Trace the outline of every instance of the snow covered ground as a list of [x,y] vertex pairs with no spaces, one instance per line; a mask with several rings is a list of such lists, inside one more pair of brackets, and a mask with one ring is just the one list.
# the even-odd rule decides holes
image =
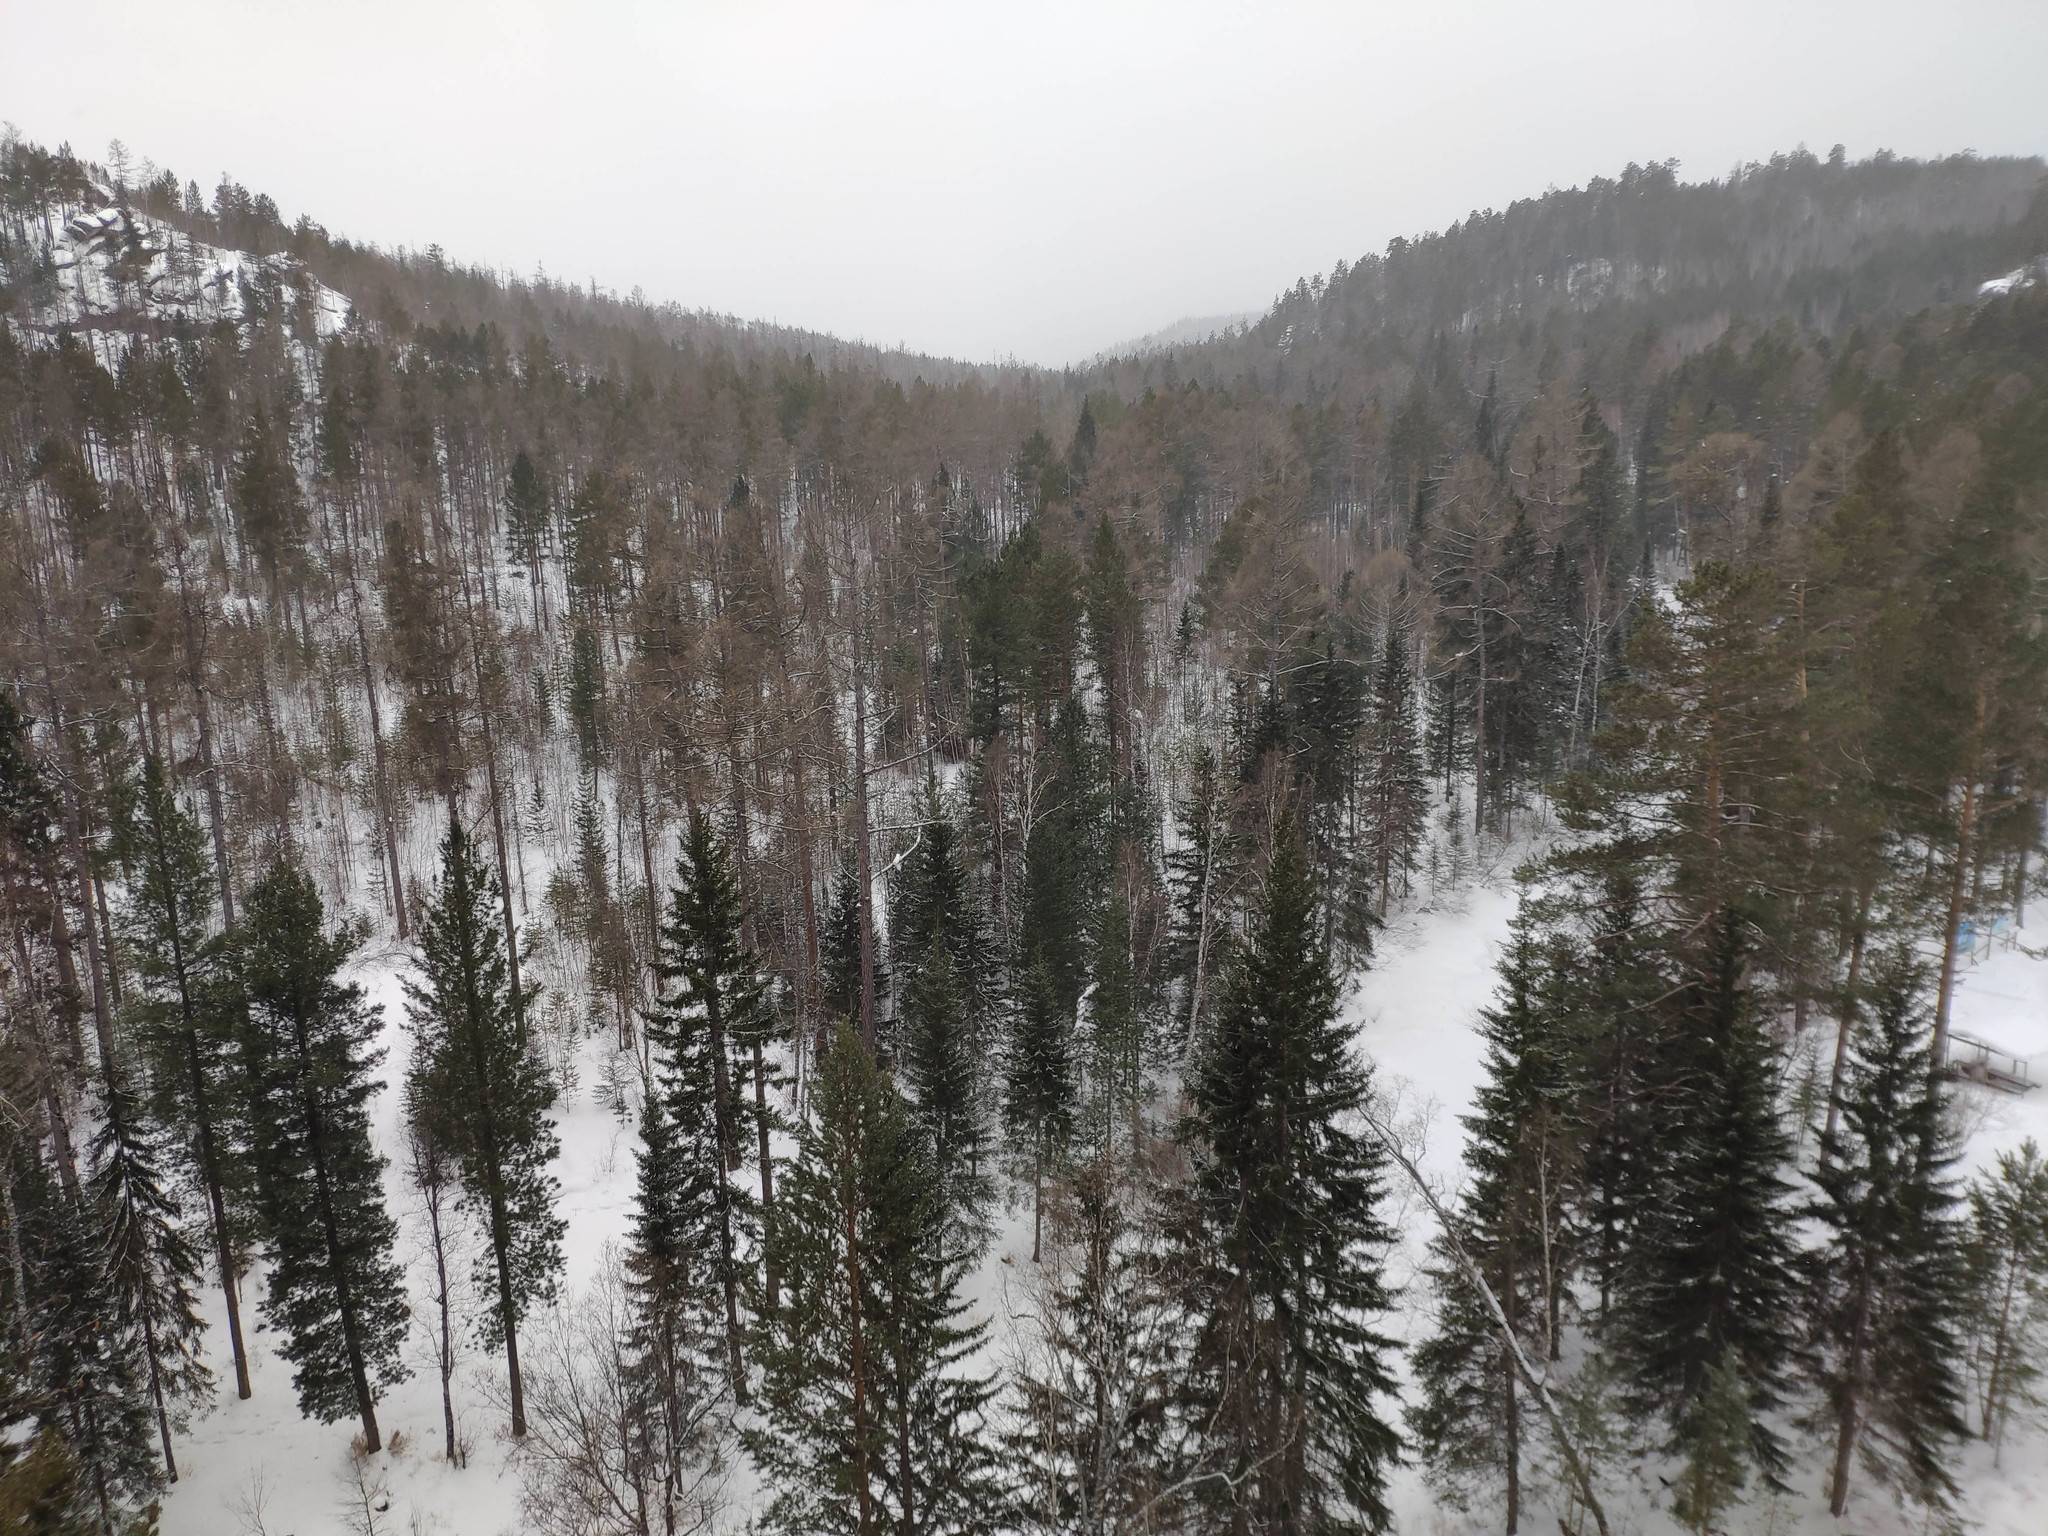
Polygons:
[[[1404,1128],[1424,1132],[1423,1169],[1448,1194],[1461,1177],[1460,1124],[1484,1070],[1473,1025],[1494,990],[1494,968],[1517,904],[1512,882],[1498,872],[1395,919],[1381,940],[1377,962],[1354,986],[1345,1003],[1383,1090],[1395,1096]],[[178,1443],[183,1480],[165,1503],[162,1536],[312,1536],[361,1531],[349,1422],[325,1427],[298,1416],[288,1368],[273,1356],[267,1333],[252,1335],[254,1397],[238,1403],[229,1389]],[[493,1391],[499,1362],[471,1350],[457,1378],[457,1412],[473,1457],[465,1470],[443,1462],[439,1396],[424,1333],[411,1350],[415,1374],[379,1405],[389,1450],[369,1465],[376,1530],[402,1536],[499,1536],[519,1530],[518,1486]],[[561,1111],[563,1212],[569,1218],[567,1290],[574,1295],[597,1273],[606,1245],[622,1241],[630,1214],[634,1133],[596,1097],[611,1039],[603,1034],[584,1042],[576,1089]],[[2003,936],[1985,943],[1964,973],[1956,1005],[1956,1028],[2048,1067],[2048,962]],[[2031,1430],[2009,1438],[1999,1467],[1985,1445],[1963,1450],[1964,1516],[1982,1536],[2040,1536],[2048,1503],[2048,1436]],[[1784,1536],[1918,1536],[1924,1527],[1866,1484],[1839,1525],[1825,1513],[1817,1455],[1793,1495],[1746,1505],[1731,1518],[1730,1530]],[[2048,1089],[2021,1098],[1970,1089],[1970,1167],[1983,1167],[2029,1134],[2048,1144]],[[1390,1331],[1413,1341],[1428,1328],[1426,1289],[1415,1273],[1434,1224],[1419,1200],[1398,1184],[1390,1191],[1399,1243],[1390,1276],[1408,1295]],[[1412,1465],[1395,1475],[1394,1502],[1400,1531],[1419,1536],[1498,1530],[1498,1513],[1479,1507],[1468,1514],[1442,1508]],[[999,1319],[1029,1259],[1029,1208],[1012,1210],[971,1289],[978,1303]],[[364,959],[359,976],[386,1010],[387,1082],[402,1078],[406,1050],[399,956],[388,951]],[[428,1314],[417,1203],[393,1166],[387,1188],[414,1264],[415,1307]],[[1616,1489],[1610,1494],[1614,1536],[1674,1530],[1643,1490]],[[733,1469],[723,1527],[742,1530],[753,1479],[743,1462]],[[387,1091],[376,1104],[385,1149],[397,1146],[397,1095]],[[1532,1532],[1554,1528],[1550,1511],[1530,1510],[1523,1516]],[[210,1344],[225,1351],[216,1301]]]

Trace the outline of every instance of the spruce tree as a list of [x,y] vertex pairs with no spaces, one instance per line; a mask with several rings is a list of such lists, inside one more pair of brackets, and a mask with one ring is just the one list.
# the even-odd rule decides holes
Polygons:
[[144,1364],[168,1479],[176,1483],[178,1474],[171,1436],[174,1416],[187,1404],[210,1392],[212,1375],[198,1356],[204,1326],[192,1293],[199,1280],[199,1263],[184,1235],[179,1204],[165,1188],[160,1136],[142,1117],[128,1092],[116,1088],[108,1093],[105,1119],[94,1148],[93,1196],[106,1224],[105,1246],[107,1277],[120,1327],[128,1334],[129,1348]]
[[724,1177],[720,1158],[702,1129],[712,1123],[713,1086],[703,1052],[665,1054],[643,1103],[634,1215],[625,1266],[631,1311],[624,1344],[638,1421],[628,1431],[655,1469],[660,1531],[673,1530],[688,1515],[681,1505],[698,1469],[714,1452],[716,1418],[733,1395],[719,1266],[706,1258],[718,1251],[720,1206],[716,1185]]
[[999,1513],[992,1462],[981,1419],[993,1386],[961,1368],[977,1348],[984,1325],[965,1325],[958,1290],[966,1260],[946,1252],[927,1150],[903,1100],[851,1027],[842,1024],[814,1079],[813,1113],[768,1224],[768,1251],[787,1287],[784,1304],[763,1325],[755,1348],[762,1368],[761,1419],[745,1442],[774,1494],[764,1519],[770,1529],[791,1532],[970,1532],[992,1529]]
[[1017,1460],[1013,1476],[1014,1521],[1025,1531],[1061,1532],[1179,1529],[1188,1501],[1173,1485],[1177,1471],[1175,1400],[1186,1319],[1167,1281],[1158,1208],[1146,1198],[1162,1172],[1148,1156],[1096,1156],[1078,1170],[1056,1199],[1046,1260],[1023,1313],[1025,1345],[1012,1378],[1010,1427],[1003,1445]]
[[1906,953],[1890,956],[1874,978],[1870,1017],[1855,1037],[1839,1127],[1814,1178],[1821,1192],[1815,1211],[1826,1239],[1812,1260],[1813,1371],[1824,1401],[1814,1420],[1833,1443],[1829,1507],[1838,1518],[1846,1510],[1852,1467],[1859,1460],[1872,1476],[1939,1512],[1957,1491],[1949,1460],[1954,1443],[1967,1435],[1960,1373],[1962,1315],[1969,1294],[1951,1170],[1956,1154],[1940,1081],[1930,1073],[1923,973]]
[[[924,820],[917,842],[905,857],[891,888],[890,942],[907,989],[909,968],[922,962],[936,939],[946,950],[955,984],[960,988],[977,1040],[983,1027],[984,933],[966,867],[960,829],[933,785],[927,787]],[[857,984],[858,956],[855,952],[853,973]]]
[[1968,1252],[1972,1303],[1969,1312],[1970,1358],[1982,1437],[2000,1446],[2011,1421],[2025,1410],[2044,1406],[2039,1385],[2048,1362],[2048,1167],[2037,1144],[2029,1137],[2017,1150],[1999,1153],[1995,1173],[1979,1176],[1969,1188],[1971,1215]]
[[1397,879],[1405,891],[1424,832],[1427,813],[1427,792],[1420,752],[1412,661],[1406,639],[1399,629],[1391,626],[1374,675],[1372,694],[1364,727],[1362,804],[1363,844],[1378,890],[1378,912],[1384,917]]
[[507,548],[513,562],[528,572],[538,594],[541,568],[550,531],[548,500],[545,484],[528,451],[522,448],[515,457],[506,485],[504,496]]
[[367,1104],[380,1086],[372,1074],[383,1053],[376,1043],[382,1017],[357,986],[337,979],[356,943],[350,932],[325,933],[321,900],[310,876],[279,859],[248,892],[236,946],[236,974],[246,1011],[240,1047],[256,1186],[270,1266],[262,1311],[283,1339],[278,1352],[292,1365],[301,1410],[326,1423],[357,1413],[368,1451],[381,1449],[375,1393],[406,1375],[400,1354],[407,1316],[402,1268],[391,1255],[396,1229],[382,1201],[383,1160],[371,1142]]
[[1777,1102],[1777,1062],[1742,980],[1746,959],[1743,933],[1735,916],[1726,915],[1703,936],[1690,984],[1674,1000],[1683,1017],[1673,1036],[1683,1057],[1666,1068],[1681,1088],[1664,1098],[1660,1133],[1668,1148],[1654,1201],[1639,1221],[1618,1305],[1616,1351],[1639,1402],[1666,1414],[1681,1452],[1708,1427],[1702,1417],[1714,1371],[1737,1373],[1750,1408],[1749,1457],[1768,1484],[1776,1489],[1789,1465],[1788,1451],[1768,1420],[1783,1405],[1798,1343],[1798,1304],[1789,1142]]
[[1214,1010],[1215,978],[1225,967],[1230,929],[1227,920],[1226,854],[1228,842],[1228,812],[1214,749],[1205,743],[1198,749],[1190,769],[1188,790],[1176,805],[1176,845],[1165,856],[1172,905],[1171,966],[1181,988],[1176,1014],[1177,1044],[1184,1046],[1198,1035]]
[[1088,1087],[1086,1137],[1100,1150],[1109,1151],[1120,1130],[1136,1142],[1136,1122],[1143,1100],[1146,1059],[1146,1011],[1133,958],[1129,909],[1122,895],[1113,895],[1103,904],[1098,921],[1091,985],[1086,1005],[1085,1064]]
[[558,1183],[548,1169],[560,1146],[550,1115],[555,1098],[554,1079],[522,1023],[527,1011],[509,979],[501,892],[456,818],[450,821],[442,842],[442,880],[419,929],[420,980],[405,983],[414,1042],[408,1098],[418,1114],[431,1120],[431,1135],[458,1163],[464,1204],[479,1218],[488,1246],[477,1262],[477,1289],[493,1301],[482,1313],[485,1347],[505,1350],[512,1434],[523,1437],[526,1427],[518,1348],[518,1324],[534,1303],[551,1298],[563,1261],[560,1241],[567,1225],[554,1211]]
[[177,1133],[172,1144],[205,1197],[217,1277],[222,1289],[238,1397],[246,1399],[251,1390],[242,1330],[228,1194],[233,1174],[233,1144],[228,1130],[236,1112],[232,1073],[235,1021],[227,944],[213,922],[218,902],[213,866],[196,821],[180,808],[158,760],[146,757],[135,822],[137,873],[131,884],[124,945],[130,973],[125,1008],[150,1066],[156,1115]]
[[[851,849],[843,850],[831,888],[827,910],[820,937],[820,998],[830,1017],[859,1019],[862,995],[862,905],[857,861]],[[886,993],[888,982],[880,945],[869,935],[878,997]],[[898,946],[913,954],[922,951],[910,949],[899,934]]]
[[1519,1529],[1528,1407],[1513,1356],[1450,1243],[1454,1240],[1478,1269],[1530,1358],[1559,1358],[1563,1295],[1568,1287],[1574,1237],[1565,1216],[1578,1153],[1575,1062],[1559,968],[1543,951],[1543,938],[1525,916],[1502,964],[1498,1001],[1481,1014],[1487,1076],[1467,1117],[1465,1162],[1472,1175],[1454,1216],[1458,1231],[1436,1240],[1428,1273],[1438,1301],[1438,1328],[1416,1351],[1415,1368],[1423,1396],[1409,1418],[1431,1481],[1461,1501],[1476,1484],[1500,1481],[1509,1536]]
[[121,1303],[105,1263],[105,1215],[89,1187],[78,1201],[58,1186],[35,1155],[16,1147],[11,1172],[13,1213],[18,1223],[21,1291],[14,1296],[26,1393],[17,1407],[65,1445],[74,1478],[69,1516],[75,1529],[114,1533],[159,1486],[151,1449],[153,1425],[145,1365],[120,1317]]
[[1382,1255],[1392,1236],[1378,1216],[1383,1155],[1354,1122],[1370,1084],[1337,1017],[1338,981],[1318,934],[1313,886],[1296,832],[1282,819],[1252,933],[1228,983],[1212,1036],[1193,1063],[1189,1113],[1179,1130],[1195,1169],[1175,1259],[1198,1320],[1188,1386],[1211,1477],[1197,1492],[1221,1525],[1256,1530],[1378,1531],[1389,1523],[1385,1477],[1400,1445],[1379,1404],[1394,1391],[1388,1363],[1395,1345],[1371,1326],[1390,1303],[1382,1279]]
[[1041,961],[1025,972],[1013,1011],[1011,1036],[1005,1056],[1004,1120],[1011,1130],[1024,1139],[1033,1184],[1034,1262],[1038,1259],[1042,1245],[1045,1174],[1072,1134],[1075,1093],[1070,1032],[1048,967]]
[[943,934],[934,934],[925,953],[909,974],[902,1005],[901,1056],[904,1078],[911,1092],[911,1112],[929,1147],[941,1217],[952,1247],[961,1252],[978,1251],[984,1228],[983,1215],[990,1193],[986,1169],[988,1130],[977,1088],[979,1075],[966,994]]
[[646,1012],[649,1037],[660,1054],[655,1074],[664,1112],[676,1129],[678,1154],[694,1166],[676,1175],[709,1198],[710,1243],[704,1253],[723,1295],[732,1391],[742,1405],[749,1397],[742,1351],[741,1299],[752,1278],[747,1249],[761,1214],[745,1186],[729,1176],[741,1169],[751,1147],[734,1064],[735,1042],[768,1003],[757,959],[742,941],[742,899],[729,856],[705,816],[693,810],[662,930],[658,974],[670,991]]

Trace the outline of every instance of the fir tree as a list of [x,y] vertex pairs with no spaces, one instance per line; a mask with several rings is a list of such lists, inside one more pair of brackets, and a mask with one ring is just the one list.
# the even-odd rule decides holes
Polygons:
[[1204,1429],[1206,1463],[1214,1475],[1198,1492],[1220,1522],[1247,1530],[1377,1531],[1386,1527],[1385,1472],[1398,1454],[1398,1437],[1381,1415],[1379,1401],[1393,1391],[1387,1362],[1395,1346],[1370,1325],[1388,1307],[1380,1256],[1392,1237],[1377,1215],[1383,1155],[1353,1123],[1370,1085],[1337,1018],[1338,982],[1317,932],[1315,895],[1297,834],[1282,820],[1252,935],[1229,981],[1213,1035],[1194,1063],[1190,1112],[1180,1131],[1196,1167],[1176,1260],[1200,1320],[1191,1351],[1191,1411]]
[[1737,1502],[1752,1457],[1755,1428],[1751,1386],[1731,1349],[1707,1369],[1702,1387],[1690,1414],[1684,1469],[1673,1503],[1673,1514],[1698,1536],[1718,1536],[1725,1512]]
[[515,457],[506,485],[504,496],[507,547],[513,561],[531,575],[537,593],[550,528],[548,502],[545,484],[529,453],[523,447]]
[[137,875],[131,886],[125,949],[130,972],[126,1008],[152,1070],[150,1076],[157,1116],[181,1133],[172,1142],[205,1196],[217,1276],[222,1288],[238,1397],[247,1399],[251,1389],[242,1331],[228,1198],[232,1147],[227,1131],[235,1106],[230,1081],[234,1020],[224,938],[213,926],[217,900],[213,868],[196,822],[179,807],[159,762],[146,757],[136,819]]
[[1659,1094],[1665,1027],[1673,1015],[1655,1004],[1673,990],[1664,968],[1666,960],[1644,920],[1641,887],[1626,867],[1614,872],[1594,909],[1582,919],[1583,939],[1566,985],[1578,1002],[1573,1015],[1585,1146],[1577,1192],[1581,1224],[1586,1230],[1585,1257],[1598,1288],[1597,1318],[1605,1326],[1632,1249],[1639,1218],[1653,1207],[1664,1156]]
[[1015,965],[1020,974],[1042,968],[1056,1008],[1070,1028],[1088,979],[1089,945],[1105,860],[1098,845],[1102,804],[1097,774],[1097,756],[1079,700],[1069,695],[1061,702],[1047,742],[1054,763],[1027,833]]
[[523,1025],[526,1001],[514,996],[508,968],[501,894],[495,875],[482,864],[456,818],[442,838],[442,880],[435,900],[422,919],[419,938],[421,980],[405,984],[414,1043],[409,1094],[416,1112],[431,1121],[431,1135],[459,1166],[464,1204],[481,1219],[488,1251],[478,1259],[477,1289],[493,1299],[482,1315],[486,1347],[505,1349],[512,1433],[525,1434],[524,1394],[518,1355],[518,1323],[534,1303],[551,1298],[562,1264],[561,1239],[567,1224],[554,1212],[557,1182],[547,1170],[560,1145],[549,1113],[556,1097],[553,1078]]
[[321,901],[310,877],[281,860],[270,867],[248,893],[236,950],[236,969],[246,1009],[241,1052],[260,1211],[271,1262],[262,1310],[283,1338],[279,1353],[292,1365],[301,1409],[324,1423],[359,1414],[367,1450],[382,1448],[374,1406],[377,1391],[407,1374],[399,1356],[407,1319],[401,1268],[391,1256],[396,1229],[383,1204],[381,1158],[369,1138],[368,1102],[379,1086],[371,1074],[382,1056],[375,1044],[381,1018],[357,986],[336,979],[355,944],[350,933],[325,934]]
[[1828,1501],[1837,1518],[1845,1511],[1853,1463],[1938,1511],[1957,1491],[1948,1458],[1953,1443],[1967,1435],[1958,1367],[1967,1285],[1949,1170],[1956,1158],[1939,1080],[1930,1074],[1921,974],[1907,955],[1890,958],[1874,981],[1871,1015],[1855,1039],[1838,1136],[1826,1139],[1816,1212],[1827,1239],[1813,1260],[1814,1374],[1825,1401],[1815,1420],[1834,1442]]
[[978,1345],[983,1325],[965,1326],[957,1293],[966,1260],[946,1253],[927,1153],[905,1103],[850,1027],[842,1024],[814,1079],[813,1111],[768,1227],[769,1252],[787,1286],[785,1304],[764,1323],[756,1347],[762,1370],[762,1417],[746,1444],[775,1494],[765,1516],[768,1527],[797,1534],[991,1530],[998,1514],[991,1453],[981,1431],[990,1382],[960,1370]]

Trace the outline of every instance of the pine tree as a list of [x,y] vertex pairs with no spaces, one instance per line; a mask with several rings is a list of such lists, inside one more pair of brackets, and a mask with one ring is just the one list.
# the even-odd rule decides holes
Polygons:
[[1684,1055],[1665,1069],[1683,1088],[1666,1096],[1660,1118],[1667,1154],[1652,1203],[1639,1221],[1618,1302],[1616,1347],[1638,1400],[1668,1416],[1680,1451],[1704,1431],[1700,1417],[1714,1371],[1734,1371],[1743,1385],[1750,1412],[1749,1455],[1769,1486],[1779,1487],[1790,1457],[1767,1417],[1783,1405],[1797,1346],[1798,1293],[1789,1168],[1790,1144],[1776,1101],[1777,1063],[1742,982],[1745,960],[1743,934],[1734,916],[1726,916],[1705,934],[1691,982],[1676,1000],[1684,1020],[1674,1034]]
[[305,534],[306,510],[292,462],[287,421],[274,420],[259,402],[253,409],[235,460],[232,485],[243,538],[260,559],[276,602],[283,600],[282,568],[297,552]]
[[645,1015],[650,1038],[661,1054],[656,1076],[664,1114],[676,1128],[677,1150],[691,1169],[674,1175],[708,1196],[715,1240],[705,1251],[723,1295],[732,1388],[735,1399],[744,1405],[749,1395],[742,1352],[741,1298],[751,1281],[745,1250],[760,1215],[746,1188],[729,1177],[741,1169],[749,1150],[746,1119],[734,1071],[735,1041],[768,1005],[757,959],[745,946],[741,932],[742,899],[730,859],[705,816],[693,810],[662,930],[658,975],[674,992],[657,1000]]
[[1379,1531],[1387,1526],[1386,1471],[1398,1453],[1398,1437],[1381,1415],[1379,1401],[1393,1391],[1387,1362],[1395,1346],[1369,1323],[1388,1306],[1380,1258],[1392,1236],[1377,1216],[1383,1155],[1353,1123],[1370,1085],[1337,1018],[1338,982],[1317,932],[1315,894],[1295,830],[1282,820],[1251,938],[1229,981],[1212,1038],[1193,1064],[1189,1114],[1179,1132],[1196,1167],[1176,1261],[1200,1319],[1192,1349],[1189,1408],[1204,1431],[1206,1464],[1216,1475],[1198,1491],[1218,1521],[1244,1530]]
[[[1529,1355],[1558,1359],[1563,1294],[1567,1290],[1574,1240],[1564,1214],[1577,1166],[1576,1079],[1567,1007],[1553,958],[1544,954],[1541,937],[1525,916],[1502,964],[1499,1000],[1481,1014],[1487,1074],[1468,1117],[1465,1161],[1472,1175],[1456,1214],[1455,1240],[1478,1268]],[[1525,1458],[1523,1389],[1496,1322],[1445,1238],[1438,1238],[1428,1274],[1439,1303],[1438,1330],[1415,1351],[1415,1370],[1424,1394],[1409,1418],[1431,1480],[1459,1500],[1481,1481],[1502,1480],[1508,1536],[1518,1531]]]
[[279,1353],[292,1364],[301,1409],[324,1423],[359,1414],[368,1451],[382,1448],[375,1412],[376,1391],[405,1377],[400,1351],[407,1320],[402,1271],[391,1254],[396,1231],[382,1201],[382,1159],[371,1144],[367,1104],[377,1088],[379,1014],[359,988],[336,979],[354,946],[353,935],[324,933],[322,904],[310,876],[279,860],[249,890],[236,946],[237,977],[246,1008],[241,1049],[254,1172],[270,1267],[262,1311],[283,1339]]
[[1855,1039],[1838,1136],[1826,1139],[1816,1214],[1827,1236],[1813,1263],[1814,1375],[1825,1402],[1814,1418],[1835,1442],[1828,1501],[1837,1518],[1845,1511],[1853,1462],[1935,1510],[1944,1510],[1957,1489],[1950,1467],[1950,1447],[1967,1434],[1958,1368],[1967,1285],[1951,1170],[1956,1155],[1945,1117],[1943,1085],[1930,1074],[1922,975],[1903,952],[1889,959],[1874,978],[1871,1015]]
[[841,1025],[814,1078],[813,1112],[767,1228],[770,1256],[787,1284],[785,1304],[764,1323],[755,1348],[762,1367],[762,1418],[746,1445],[775,1494],[764,1517],[769,1528],[795,1533],[970,1532],[991,1529],[1000,1510],[981,1418],[993,1386],[960,1368],[978,1347],[984,1325],[966,1326],[957,1294],[966,1259],[946,1254],[927,1152],[902,1098],[849,1026]]
[[213,928],[217,899],[213,868],[196,821],[179,807],[161,766],[153,756],[146,758],[136,817],[137,877],[132,883],[125,946],[130,975],[126,1007],[150,1065],[156,1112],[163,1123],[181,1133],[172,1140],[205,1195],[218,1278],[222,1288],[238,1397],[246,1399],[251,1391],[241,1320],[228,1199],[233,1148],[226,1130],[235,1110],[231,1079],[235,1020],[225,938]]
[[177,1482],[178,1474],[171,1438],[173,1417],[184,1405],[210,1393],[212,1377],[197,1353],[204,1326],[192,1292],[199,1279],[199,1263],[183,1233],[178,1202],[164,1189],[160,1140],[124,1089],[108,1093],[105,1121],[94,1148],[93,1197],[107,1224],[105,1244],[107,1276],[119,1324],[145,1368],[169,1481]]
[[457,819],[451,820],[442,842],[442,879],[435,900],[420,922],[420,981],[405,984],[414,1043],[408,1097],[417,1112],[431,1121],[431,1134],[459,1166],[464,1204],[480,1218],[489,1248],[477,1263],[478,1290],[494,1300],[482,1315],[485,1346],[505,1349],[512,1433],[525,1434],[524,1396],[518,1356],[518,1323],[534,1303],[550,1299],[563,1262],[561,1240],[567,1224],[554,1212],[558,1184],[547,1168],[560,1149],[550,1114],[555,1098],[554,1079],[523,1025],[527,1001],[514,995],[508,969],[501,893],[494,873],[483,865]]

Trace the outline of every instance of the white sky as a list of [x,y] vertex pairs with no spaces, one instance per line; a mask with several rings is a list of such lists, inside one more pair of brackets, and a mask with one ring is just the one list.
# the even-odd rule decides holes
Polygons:
[[111,138],[210,191],[222,172],[349,237],[600,284],[607,288],[953,355],[1061,363],[1188,316],[1261,308],[1295,279],[1465,214],[1644,161],[1677,157],[1691,179],[1798,145],[1918,153],[2048,153],[2048,0],[1894,1],[1353,0],[1352,4],[886,4],[348,0],[0,0],[0,113],[27,137],[101,159]]

